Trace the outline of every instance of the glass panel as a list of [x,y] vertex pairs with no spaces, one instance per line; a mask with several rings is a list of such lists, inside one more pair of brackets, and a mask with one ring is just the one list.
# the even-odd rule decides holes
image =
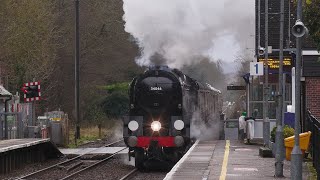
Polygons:
[[269,100],[271,101],[275,101],[278,89],[277,90],[277,85],[273,84],[272,83],[269,87]]
[[269,109],[268,110],[269,114],[268,112],[269,116],[269,119],[276,119],[276,114],[277,104],[275,103],[269,103]]
[[254,85],[252,93],[252,100],[255,101],[262,101],[263,99],[263,85]]
[[286,84],[285,95],[285,101],[291,101],[291,92],[292,94],[291,89],[291,85],[290,84]]
[[[262,84],[260,85],[254,85],[252,93],[252,101],[257,101],[251,103],[251,107],[250,108],[252,113],[256,108],[258,110],[257,117],[255,118],[262,119],[263,117],[263,86]],[[269,119],[276,119],[276,115],[277,105],[276,100],[278,92],[278,85],[277,83],[276,83],[269,84],[269,85],[269,106],[268,113]],[[286,110],[286,106],[287,104],[291,104],[291,84],[287,83],[286,85],[285,92],[285,101],[286,101],[284,105],[285,107],[285,112]],[[272,102],[270,102],[270,101],[274,101]]]
[[255,110],[257,110],[257,114],[256,118],[258,119],[262,119],[263,117],[263,103],[253,103],[252,106],[252,112]]
[[[259,111],[258,112],[256,118],[259,119],[263,119],[263,102],[255,102],[257,103],[252,103],[252,113],[255,110]],[[269,101],[269,107],[268,111],[269,119],[275,119],[276,117],[276,109],[277,107],[275,102],[270,103]]]

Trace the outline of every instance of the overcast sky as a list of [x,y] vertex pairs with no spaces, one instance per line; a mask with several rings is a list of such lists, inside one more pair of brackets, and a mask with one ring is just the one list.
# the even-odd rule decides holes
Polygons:
[[142,51],[142,56],[137,58],[136,61],[139,65],[149,65],[151,56],[155,53],[159,53],[166,59],[169,66],[178,68],[183,65],[192,63],[197,56],[209,56],[213,60],[221,59],[224,63],[224,70],[227,72],[235,72],[235,66],[234,59],[238,52],[247,48],[252,51],[254,44],[254,23],[255,19],[254,14],[254,0],[180,0],[124,0],[124,10],[125,30],[135,38]]

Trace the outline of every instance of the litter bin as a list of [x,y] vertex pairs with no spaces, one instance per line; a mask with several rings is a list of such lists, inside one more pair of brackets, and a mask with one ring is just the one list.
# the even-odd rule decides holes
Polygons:
[[[300,142],[300,148],[302,152],[303,156],[305,152],[308,149],[311,133],[310,131],[307,132],[299,134]],[[291,160],[291,153],[294,146],[294,136],[290,136],[292,137],[285,138],[284,143],[285,143],[286,151],[286,158],[287,160]]]
[[245,119],[246,123],[246,127],[245,129],[247,144],[250,144],[250,140],[254,139],[254,118],[250,117],[248,117]]

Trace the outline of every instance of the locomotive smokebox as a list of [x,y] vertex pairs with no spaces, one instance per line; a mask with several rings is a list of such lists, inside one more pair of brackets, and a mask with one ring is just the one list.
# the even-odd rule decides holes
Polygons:
[[147,72],[145,73],[144,77],[140,78],[136,83],[135,89],[135,93],[136,101],[141,108],[142,108],[153,117],[158,116],[165,113],[165,111],[173,109],[178,108],[178,105],[182,98],[181,95],[181,88],[179,80],[174,76],[170,73],[166,72],[169,70],[167,66],[151,66]]

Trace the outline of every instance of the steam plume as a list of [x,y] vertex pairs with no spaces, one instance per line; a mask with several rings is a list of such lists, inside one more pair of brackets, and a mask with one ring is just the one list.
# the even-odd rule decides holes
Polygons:
[[[165,64],[170,66],[179,68],[184,65],[189,64],[200,56],[207,56],[213,59],[219,59],[215,56],[214,49],[218,49],[220,41],[231,41],[234,45],[233,47],[241,47],[243,42],[247,43],[247,40],[250,34],[254,29],[254,1],[250,0],[242,0],[240,1],[228,0],[138,0],[123,0],[123,4],[125,25],[125,30],[129,33],[136,39],[137,43],[141,49],[141,56],[135,60],[140,65],[151,65],[150,58],[156,53],[163,56],[166,60]],[[234,48],[226,49],[226,55],[231,54],[235,54],[239,49]],[[228,59],[230,63],[234,59]],[[224,58],[218,57],[223,60],[229,57]],[[252,10],[247,10],[252,7]]]

